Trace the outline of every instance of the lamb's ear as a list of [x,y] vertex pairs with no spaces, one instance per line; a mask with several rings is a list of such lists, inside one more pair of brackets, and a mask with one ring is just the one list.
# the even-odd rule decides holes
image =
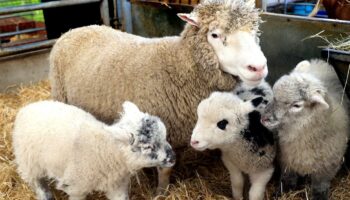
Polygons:
[[125,101],[122,106],[124,111],[124,113],[135,113],[133,114],[139,113],[141,112],[137,106],[133,103],[129,101]]
[[311,64],[308,60],[304,60],[300,62],[296,65],[296,66],[294,70],[295,71],[301,72],[305,72],[308,70],[306,70]]
[[192,14],[180,13],[178,13],[177,16],[184,21],[194,26],[199,27],[198,20],[198,18]]
[[118,140],[126,144],[133,145],[135,141],[135,138],[133,134],[132,133],[123,131],[119,131],[119,132],[114,134],[114,137]]
[[329,105],[325,100],[323,96],[318,92],[315,92],[310,98],[311,104],[314,106],[319,106],[324,109],[326,110],[329,109]]
[[254,110],[262,103],[263,99],[262,97],[259,97],[255,98],[251,100],[244,103],[244,108],[245,108],[247,113],[252,111]]

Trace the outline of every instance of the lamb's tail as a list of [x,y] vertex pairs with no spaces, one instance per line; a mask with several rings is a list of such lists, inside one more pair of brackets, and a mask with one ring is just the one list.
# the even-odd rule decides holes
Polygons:
[[310,14],[309,13],[308,17],[314,17],[317,13],[319,11],[320,5],[321,4],[323,0],[318,0],[314,8]]
[[57,52],[56,53],[54,48],[53,48],[49,58],[50,60],[50,66],[49,77],[51,85],[51,95],[53,99],[64,103],[67,103],[67,96],[64,84],[64,75],[62,67],[60,63],[59,64],[59,59],[55,56]]

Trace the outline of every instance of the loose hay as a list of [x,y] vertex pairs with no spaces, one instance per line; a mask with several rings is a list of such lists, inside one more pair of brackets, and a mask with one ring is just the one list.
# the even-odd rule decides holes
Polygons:
[[[21,179],[17,173],[13,160],[11,141],[11,134],[15,117],[18,109],[27,104],[33,102],[40,100],[50,99],[50,87],[47,81],[43,81],[36,84],[25,87],[20,87],[13,92],[0,93],[0,185],[0,199],[13,200],[35,200],[34,194],[26,184]],[[164,200],[176,200],[189,199],[212,200],[223,200],[232,198],[229,177],[228,173],[219,160],[217,156],[212,157],[197,155],[193,154],[192,150],[184,150],[185,155],[182,159],[178,160],[178,165],[172,177],[173,184],[170,185],[166,196],[159,196],[155,199]],[[131,191],[131,199],[139,200],[146,199],[152,199],[156,184],[156,172],[148,169],[138,174],[140,184],[137,183],[136,178],[132,178]],[[346,200],[350,199],[350,175],[347,170],[343,170],[332,183],[331,199],[340,200]],[[310,192],[308,187],[305,189],[285,194],[279,199],[284,200],[301,200],[306,199],[305,194]],[[273,184],[269,184],[265,199],[273,199],[273,193],[274,189]],[[106,199],[103,194],[98,193],[88,196],[88,199],[94,199],[99,200]],[[67,197],[63,192],[55,191],[55,195],[56,199],[67,199]],[[195,159],[188,159],[187,156],[193,157],[194,155],[198,157]],[[206,151],[203,155],[208,154]]]
[[321,34],[324,33],[324,30],[317,33],[315,34],[307,37],[303,39],[303,41],[309,39],[315,38],[319,38],[323,40],[328,45],[324,46],[320,46],[320,48],[325,48],[337,50],[350,52],[350,35],[348,34],[344,36],[345,35],[340,35],[339,37],[332,40],[329,39],[328,36],[324,35]]

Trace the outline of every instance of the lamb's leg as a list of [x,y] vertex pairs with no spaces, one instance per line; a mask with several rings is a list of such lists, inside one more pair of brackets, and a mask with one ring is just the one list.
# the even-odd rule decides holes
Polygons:
[[129,199],[128,192],[129,180],[125,180],[127,181],[123,181],[122,185],[119,185],[119,187],[114,189],[110,191],[109,192],[108,190],[106,195],[108,199],[113,200],[127,200]]
[[81,188],[77,188],[71,185],[67,186],[62,190],[67,193],[69,197],[69,200],[84,200],[87,194],[87,192],[85,192],[81,191]]
[[54,200],[52,192],[51,192],[48,184],[45,178],[41,178],[33,182],[32,184],[36,193],[37,199],[40,200]]
[[164,192],[167,188],[169,184],[170,175],[171,175],[172,168],[167,168],[157,167],[158,175],[158,186],[156,192],[156,194],[160,194],[164,193]]
[[233,196],[234,199],[237,200],[242,200],[243,198],[243,197],[244,177],[241,171],[232,163],[227,159],[225,159],[225,155],[223,155],[222,159],[225,165],[228,170],[230,175],[231,185]]
[[77,194],[77,195],[72,194],[70,195],[69,196],[69,200],[84,200],[86,196],[86,195]]
[[264,196],[266,185],[271,178],[274,170],[274,168],[270,168],[262,172],[255,173],[249,174],[250,179],[251,183],[251,187],[249,191],[249,200],[260,200],[264,199]]
[[317,175],[312,174],[314,175],[311,175],[311,186],[312,200],[328,200],[329,191],[330,185],[330,181],[331,181],[333,177]]

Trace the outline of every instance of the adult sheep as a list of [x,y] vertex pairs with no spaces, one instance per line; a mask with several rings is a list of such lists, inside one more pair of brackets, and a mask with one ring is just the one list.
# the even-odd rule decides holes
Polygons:
[[[262,52],[258,43],[258,27],[260,22],[259,11],[254,8],[254,1],[234,0],[209,0],[199,4],[190,14],[179,14],[180,18],[187,22],[181,36],[158,38],[145,38],[114,30],[108,27],[95,25],[72,30],[62,36],[53,47],[50,57],[50,79],[52,87],[52,94],[54,99],[80,107],[106,122],[112,122],[120,111],[122,102],[128,100],[136,103],[140,109],[160,117],[164,122],[169,132],[169,141],[174,148],[188,146],[192,130],[196,120],[196,109],[200,101],[208,96],[213,91],[233,91],[236,81],[235,75],[248,84],[257,85],[267,74],[266,59]],[[158,189],[167,187],[170,170],[160,170]]]

